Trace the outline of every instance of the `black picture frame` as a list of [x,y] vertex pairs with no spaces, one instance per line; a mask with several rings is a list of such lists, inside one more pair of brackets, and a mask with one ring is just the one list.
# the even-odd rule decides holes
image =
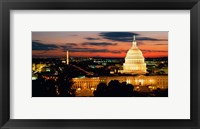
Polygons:
[[[0,67],[0,127],[3,129],[23,129],[28,128],[32,129],[38,128],[42,129],[49,128],[55,128],[82,129],[91,128],[98,129],[105,128],[105,129],[109,128],[122,129],[120,128],[145,129],[200,129],[200,110],[200,99],[199,76],[200,70],[198,66],[200,61],[198,58],[200,54],[199,49],[200,51],[200,4],[199,0],[0,0]],[[95,9],[102,10],[110,10],[114,9],[119,10],[190,10],[190,18],[191,25],[190,35],[191,33],[190,52],[191,50],[190,56],[191,86],[190,84],[191,92],[191,106],[191,119],[189,120],[180,119],[172,120],[173,119],[167,120],[168,119],[162,120],[157,119],[155,120],[120,120],[103,120],[97,119],[93,120],[89,119],[85,120],[52,120],[30,120],[19,119],[21,120],[10,119],[10,10],[62,10],[64,9],[74,9],[72,10],[81,9],[87,9],[91,10]]]

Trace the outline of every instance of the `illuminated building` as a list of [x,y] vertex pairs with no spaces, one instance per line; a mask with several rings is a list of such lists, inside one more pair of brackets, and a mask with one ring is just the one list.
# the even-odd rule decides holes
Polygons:
[[72,89],[76,89],[77,92],[81,93],[81,90],[84,89],[84,90],[87,89],[91,91],[91,92],[96,89],[98,84],[100,83],[104,83],[108,85],[108,83],[112,80],[118,80],[120,83],[125,82],[128,84],[132,84],[135,88],[134,89],[136,90],[140,88],[141,87],[147,87],[150,89],[154,90],[158,88],[163,89],[167,89],[168,87],[168,77],[167,75],[157,76],[150,76],[139,75],[135,76],[106,76],[94,77],[88,78],[90,77],[73,78],[73,80],[72,80],[74,84],[73,83]]
[[125,58],[125,63],[123,64],[123,68],[122,73],[131,74],[145,74],[146,72],[146,64],[144,60],[144,57],[141,51],[137,46],[137,43],[135,39],[135,35],[134,34],[132,45],[133,46],[129,49]]
[[35,64],[37,63],[32,63],[32,71],[35,73],[40,72],[38,73],[42,72],[43,68],[47,66],[47,64],[41,64],[43,63]]

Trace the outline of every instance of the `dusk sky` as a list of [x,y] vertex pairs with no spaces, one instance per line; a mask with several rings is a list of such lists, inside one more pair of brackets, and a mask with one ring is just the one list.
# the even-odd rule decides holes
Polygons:
[[91,31],[61,32],[57,32],[32,32],[32,53],[33,57],[66,57],[66,50],[69,50],[69,57],[113,57],[124,58],[127,52],[132,46],[133,35],[136,35],[136,39],[138,48],[142,51],[145,58],[150,57],[168,57],[168,31],[145,31],[123,32],[97,32]]

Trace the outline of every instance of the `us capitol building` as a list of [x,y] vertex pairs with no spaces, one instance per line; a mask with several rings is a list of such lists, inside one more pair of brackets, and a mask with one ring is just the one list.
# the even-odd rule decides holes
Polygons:
[[125,58],[125,62],[123,64],[123,70],[119,70],[119,72],[122,74],[119,76],[107,76],[91,77],[73,78],[72,80],[74,83],[72,87],[74,89],[83,96],[84,95],[80,93],[83,92],[88,92],[87,97],[91,90],[92,91],[96,90],[98,84],[100,83],[104,83],[108,84],[111,80],[117,80],[120,82],[126,82],[127,84],[131,84],[134,86],[134,90],[139,90],[141,86],[142,87],[145,86],[153,90],[158,88],[163,89],[167,89],[168,87],[168,76],[166,75],[160,75],[150,76],[146,76],[147,70],[146,66],[145,59],[141,50],[137,47],[137,43],[134,34],[133,39],[132,46],[128,51]]
[[123,71],[122,69],[121,73],[136,74],[146,74],[146,65],[145,60],[141,51],[137,46],[137,43],[135,39],[135,35],[134,34],[132,45],[133,46],[129,49],[125,58],[125,63],[123,65]]

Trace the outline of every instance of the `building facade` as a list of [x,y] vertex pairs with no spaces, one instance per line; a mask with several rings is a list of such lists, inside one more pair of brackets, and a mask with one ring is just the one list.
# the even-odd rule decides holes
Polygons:
[[163,89],[167,89],[168,87],[168,77],[167,75],[157,76],[150,76],[139,75],[135,76],[109,76],[91,77],[92,78],[87,77],[77,78],[73,78],[72,80],[74,84],[73,83],[72,89],[77,89],[75,90],[81,91],[83,89],[87,89],[94,90],[96,89],[98,84],[100,83],[104,83],[108,85],[108,83],[112,80],[118,80],[120,83],[125,82],[128,84],[132,84],[133,86],[137,88],[142,86],[146,86],[150,88],[151,89],[156,89],[158,88]]

